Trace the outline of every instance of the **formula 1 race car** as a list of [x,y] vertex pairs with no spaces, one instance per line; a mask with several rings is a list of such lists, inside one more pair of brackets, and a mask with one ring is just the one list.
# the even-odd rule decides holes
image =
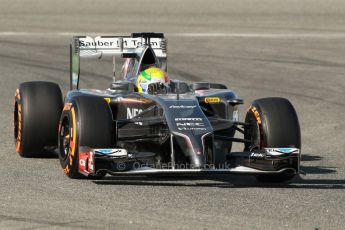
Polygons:
[[[238,106],[244,102],[223,84],[204,82],[188,83],[172,79],[164,89],[152,87],[148,94],[140,93],[131,79],[135,78],[146,65],[153,65],[167,72],[167,40],[162,33],[134,33],[129,36],[100,36],[96,37],[82,36],[74,37],[70,46],[70,89],[63,102],[61,90],[57,84],[49,82],[29,82],[21,83],[16,91],[14,109],[14,133],[17,151],[22,157],[34,156],[47,150],[55,148],[64,171],[70,178],[101,178],[107,173],[112,175],[191,174],[248,174],[256,176],[260,181],[281,182],[289,180],[299,173],[301,140],[299,121],[294,108],[288,100],[283,98],[266,98],[255,100],[247,111],[244,122],[238,120]],[[104,90],[79,89],[80,59],[97,58],[113,58],[114,68],[114,79],[109,88]],[[122,80],[115,80],[115,60],[120,57],[124,59]],[[243,143],[243,152],[231,151],[233,142]],[[237,131],[243,138],[234,137]]]

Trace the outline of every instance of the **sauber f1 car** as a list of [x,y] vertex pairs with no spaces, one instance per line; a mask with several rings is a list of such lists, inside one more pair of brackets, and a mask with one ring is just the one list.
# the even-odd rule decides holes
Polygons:
[[[204,82],[187,83],[179,80],[172,80],[163,88],[151,86],[148,94],[140,93],[131,79],[135,78],[146,65],[152,65],[167,72],[167,40],[162,33],[134,33],[129,36],[99,36],[95,37],[83,36],[73,37],[70,47],[70,89],[63,102],[61,90],[57,84],[49,82],[27,82],[21,83],[15,93],[14,114],[14,134],[17,152],[24,157],[34,156],[55,148],[64,171],[70,178],[101,178],[107,173],[112,175],[191,174],[247,174],[254,175],[261,181],[283,182],[291,179],[299,173],[301,140],[300,128],[297,115],[293,106],[287,99],[274,97],[255,100],[247,110],[244,122],[238,120],[238,107],[244,101],[223,84]],[[104,90],[79,89],[80,60],[87,59],[113,58],[114,78],[109,88]],[[115,79],[115,62],[118,59],[124,59],[121,81]],[[243,151],[239,152],[232,151],[233,142],[243,143]]]

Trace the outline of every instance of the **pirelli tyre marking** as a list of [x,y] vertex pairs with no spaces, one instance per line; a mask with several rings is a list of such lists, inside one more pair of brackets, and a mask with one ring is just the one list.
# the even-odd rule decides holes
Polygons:
[[254,115],[256,120],[259,125],[261,125],[261,120],[260,115],[256,108],[253,106],[252,105],[249,109]]
[[[70,127],[69,136],[64,138],[69,138],[70,143],[69,144],[69,162],[64,169],[64,171],[67,175],[70,171],[70,168],[73,164],[73,159],[75,154],[76,144],[76,136],[77,138],[76,131],[76,119],[75,110],[73,107],[70,109],[70,113],[72,121],[72,127]],[[70,104],[72,103],[67,103]],[[66,105],[65,106],[66,108]]]
[[16,145],[16,151],[17,153],[21,153],[22,151],[22,109],[20,101],[20,93],[19,89],[17,89],[15,95],[15,106],[17,103],[17,107],[14,108],[18,111],[15,111],[14,118],[15,128],[14,126],[15,131]]
[[67,111],[71,110],[72,104],[73,103],[65,103],[63,110],[63,111]]
[[262,121],[260,115],[260,114],[257,109],[256,107],[252,106],[248,109],[248,110],[253,113],[255,119],[257,123],[259,128],[260,142],[260,147],[262,148],[266,146],[264,139],[263,132]]

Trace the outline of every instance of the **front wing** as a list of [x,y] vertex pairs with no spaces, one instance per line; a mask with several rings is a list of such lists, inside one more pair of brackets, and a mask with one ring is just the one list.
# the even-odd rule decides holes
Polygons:
[[156,153],[144,152],[139,153],[129,152],[124,149],[94,149],[86,147],[82,147],[79,152],[78,165],[79,172],[84,175],[96,175],[102,171],[106,172],[113,175],[139,175],[162,174],[247,174],[251,175],[270,174],[296,174],[300,173],[300,150],[296,148],[265,148],[264,150],[243,152],[233,152],[227,155],[227,161],[223,164],[216,165],[212,164],[208,164],[201,168],[195,168],[191,165],[186,164],[182,165],[147,163],[143,163],[142,159],[149,159],[154,157]]

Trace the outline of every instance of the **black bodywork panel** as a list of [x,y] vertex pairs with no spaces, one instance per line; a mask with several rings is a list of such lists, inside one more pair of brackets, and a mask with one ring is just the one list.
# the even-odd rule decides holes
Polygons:
[[236,131],[242,130],[238,127],[246,125],[238,122],[237,105],[243,103],[232,90],[224,89],[214,89],[206,88],[194,91],[187,87],[183,94],[176,94],[173,86],[169,93],[158,95],[141,94],[133,91],[130,83],[118,82],[115,89],[101,90],[71,90],[66,97],[66,102],[73,102],[73,97],[88,96],[101,97],[107,101],[112,113],[114,132],[113,148],[125,149],[131,154],[132,158],[118,159],[101,156],[96,157],[96,170],[105,170],[109,173],[117,173],[119,163],[126,166],[121,168],[122,172],[132,171],[135,164],[146,165],[154,169],[204,169],[210,167],[223,173],[222,169],[234,169],[245,167],[255,170],[267,172],[276,172],[287,169],[297,172],[299,165],[299,156],[294,156],[282,159],[272,157],[266,157],[261,153],[246,152],[236,153],[231,152],[232,142],[245,142],[251,141],[233,137]]

